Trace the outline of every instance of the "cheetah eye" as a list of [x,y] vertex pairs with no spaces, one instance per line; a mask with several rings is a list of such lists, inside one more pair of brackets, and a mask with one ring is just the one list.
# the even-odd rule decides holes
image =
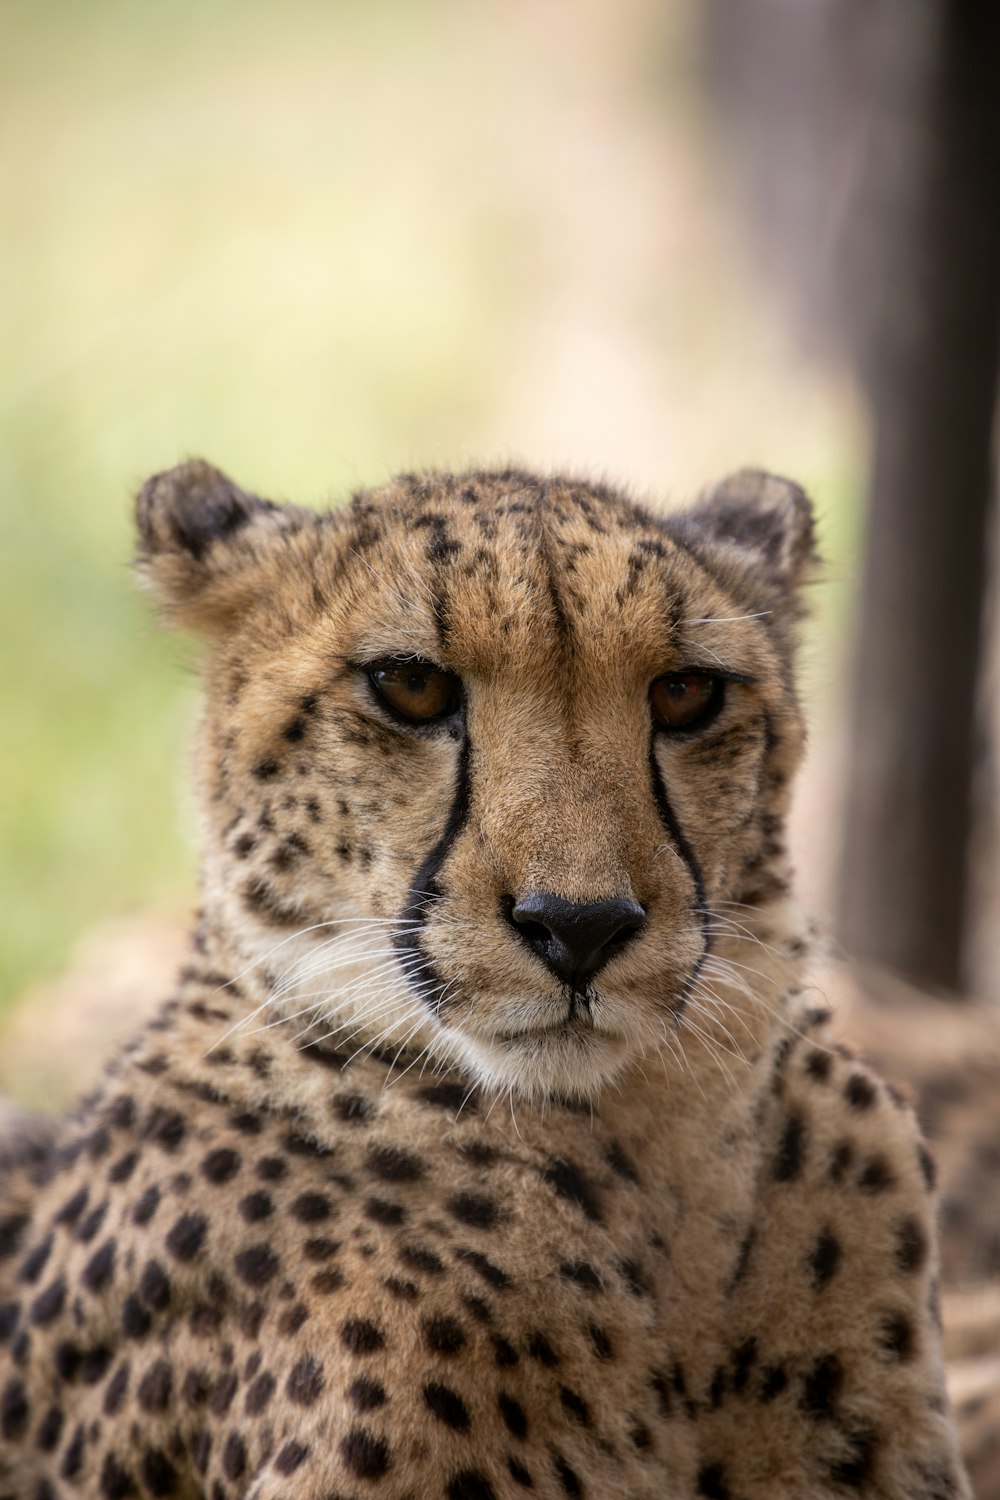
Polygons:
[[411,660],[387,663],[369,669],[368,678],[377,697],[397,716],[410,723],[425,724],[446,719],[455,714],[461,702],[460,685],[455,676],[426,662]]
[[650,701],[654,721],[659,728],[670,731],[693,729],[707,723],[721,708],[724,695],[724,680],[709,673],[697,671],[664,674],[653,682],[650,689]]

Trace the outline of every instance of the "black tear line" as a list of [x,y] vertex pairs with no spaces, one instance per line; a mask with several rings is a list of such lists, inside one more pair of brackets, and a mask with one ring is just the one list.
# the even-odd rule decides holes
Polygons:
[[656,756],[655,737],[650,737],[649,761],[653,791],[660,818],[691,876],[695,891],[698,912],[703,938],[703,949],[676,1002],[677,1014],[681,1013],[700,974],[711,947],[711,934],[709,928],[709,914],[703,876],[699,863],[682,829],[669,799]]
[[421,946],[421,930],[426,921],[432,903],[442,898],[436,878],[455,841],[467,821],[470,802],[470,747],[466,732],[461,743],[455,792],[443,833],[416,874],[400,919],[408,926],[395,939],[396,946],[416,962],[407,965],[407,980],[415,984],[421,999],[436,1012],[441,1002],[444,985]]

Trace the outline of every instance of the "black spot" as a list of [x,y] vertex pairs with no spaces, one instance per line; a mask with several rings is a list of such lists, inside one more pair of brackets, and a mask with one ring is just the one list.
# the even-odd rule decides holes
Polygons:
[[493,1338],[494,1358],[497,1365],[504,1368],[514,1367],[519,1361],[519,1355],[507,1339],[495,1334]]
[[290,1154],[313,1157],[319,1159],[327,1158],[333,1154],[332,1148],[310,1137],[295,1131],[289,1131],[284,1137],[282,1143],[284,1147]]
[[234,1260],[234,1266],[237,1274],[242,1281],[251,1287],[261,1287],[270,1283],[278,1271],[280,1263],[276,1254],[266,1245],[261,1243],[250,1246],[237,1254]]
[[191,1261],[197,1256],[204,1242],[207,1231],[207,1222],[205,1216],[199,1213],[192,1212],[183,1214],[174,1224],[166,1236],[166,1247],[175,1258],[183,1262]]
[[629,1259],[619,1262],[618,1268],[625,1280],[630,1292],[638,1297],[651,1295],[649,1284],[643,1269],[637,1261]]
[[380,1146],[372,1149],[368,1156],[368,1165],[373,1174],[381,1180],[389,1182],[407,1182],[419,1180],[425,1173],[425,1167],[418,1157],[403,1149],[391,1146]]
[[36,1446],[40,1451],[50,1453],[54,1451],[57,1446],[62,1432],[64,1421],[64,1413],[59,1407],[51,1407],[46,1413],[39,1425],[36,1437]]
[[149,1222],[157,1210],[160,1200],[160,1189],[156,1185],[152,1185],[144,1191],[134,1207],[132,1214],[133,1223],[142,1226]]
[[130,1294],[123,1305],[122,1318],[122,1330],[127,1338],[144,1338],[149,1331],[152,1321],[149,1311],[142,1305],[137,1296]]
[[819,1290],[828,1284],[838,1269],[842,1253],[840,1243],[829,1227],[825,1227],[818,1237],[809,1258],[809,1264],[812,1274],[814,1289]]
[[272,1199],[266,1191],[261,1190],[250,1194],[241,1199],[238,1205],[238,1211],[246,1223],[255,1223],[267,1218],[273,1213],[274,1207]]
[[450,1388],[436,1382],[423,1385],[423,1398],[426,1405],[435,1417],[445,1425],[456,1431],[464,1432],[468,1430],[471,1424],[468,1410],[460,1396]]
[[109,1382],[104,1394],[103,1409],[106,1415],[111,1416],[117,1415],[123,1404],[130,1377],[130,1363],[126,1360],[120,1364]]
[[586,1262],[562,1262],[559,1269],[562,1276],[589,1291],[600,1291],[604,1288],[600,1278],[592,1265]]
[[309,1309],[300,1301],[281,1314],[278,1323],[278,1332],[283,1336],[290,1337],[297,1333],[309,1318]]
[[10,1340],[18,1323],[20,1315],[20,1305],[15,1302],[8,1302],[0,1305],[0,1343],[4,1343]]
[[365,1428],[354,1428],[340,1441],[339,1450],[345,1466],[359,1478],[374,1479],[382,1477],[390,1467],[390,1453],[388,1445],[384,1438],[378,1437]]
[[607,1332],[599,1325],[591,1323],[588,1330],[592,1346],[596,1357],[603,1361],[611,1360],[614,1356],[613,1346]]
[[929,1244],[926,1232],[916,1216],[910,1215],[899,1221],[895,1228],[895,1259],[898,1267],[904,1274],[912,1274],[921,1270],[926,1263],[929,1251]]
[[170,1403],[173,1382],[171,1365],[165,1360],[159,1359],[144,1374],[137,1391],[137,1398],[141,1407],[149,1414],[165,1411]]
[[606,1159],[612,1170],[625,1180],[634,1184],[638,1184],[640,1180],[637,1170],[617,1142],[611,1142],[606,1152]]
[[492,1287],[499,1290],[506,1290],[512,1285],[511,1279],[505,1271],[479,1252],[467,1247],[460,1247],[454,1252],[457,1259],[471,1267]]
[[779,1396],[788,1387],[788,1377],[784,1364],[778,1363],[764,1368],[762,1375],[760,1391],[760,1401],[764,1404],[768,1404]]
[[141,1461],[140,1472],[144,1484],[153,1497],[166,1497],[174,1495],[178,1491],[179,1477],[178,1472],[173,1463],[162,1450],[153,1448],[146,1451]]
[[848,1455],[841,1457],[829,1464],[828,1472],[832,1482],[845,1488],[857,1490],[866,1488],[874,1473],[874,1462],[878,1444],[878,1436],[874,1429],[868,1426],[858,1426],[845,1433],[850,1449]]
[[128,1180],[132,1175],[139,1161],[139,1151],[133,1150],[124,1155],[110,1167],[108,1175],[110,1181],[114,1183],[120,1183]]
[[176,1153],[184,1141],[186,1134],[186,1126],[182,1115],[176,1111],[158,1105],[152,1111],[143,1131],[144,1137],[171,1154]]
[[90,1258],[81,1274],[83,1283],[92,1293],[98,1293],[106,1287],[113,1277],[116,1248],[114,1240],[108,1240]]
[[224,1473],[229,1480],[236,1481],[241,1477],[246,1468],[247,1456],[245,1444],[239,1433],[232,1432],[228,1435],[223,1451],[222,1460]]
[[62,1463],[60,1469],[60,1476],[70,1482],[77,1477],[82,1466],[83,1460],[85,1437],[82,1424],[78,1424],[69,1443],[64,1451]]
[[590,1425],[590,1415],[587,1403],[578,1393],[566,1386],[561,1386],[559,1392],[560,1401],[564,1409],[582,1425],[586,1426]]
[[493,1229],[500,1221],[502,1216],[499,1208],[493,1200],[483,1195],[466,1192],[453,1195],[447,1202],[447,1206],[452,1215],[460,1222],[469,1226],[481,1229]]
[[313,1405],[322,1393],[325,1383],[322,1366],[313,1356],[307,1355],[300,1359],[293,1368],[289,1376],[286,1388],[287,1396],[298,1405],[307,1407]]
[[256,764],[253,768],[252,773],[256,779],[264,782],[271,780],[279,774],[280,768],[279,764],[274,758],[268,758]]
[[593,1222],[602,1222],[601,1208],[596,1191],[578,1166],[565,1158],[553,1157],[543,1171],[543,1179],[561,1197],[577,1206]]
[[358,1125],[366,1123],[373,1116],[374,1112],[372,1105],[362,1096],[355,1094],[333,1096],[332,1103],[332,1110],[343,1122]]
[[388,1399],[383,1386],[377,1381],[364,1377],[358,1377],[346,1390],[346,1397],[357,1410],[363,1412],[377,1409],[384,1405]]
[[331,1260],[340,1249],[340,1239],[331,1239],[326,1235],[316,1235],[316,1239],[308,1239],[301,1249],[306,1260]]
[[728,1296],[732,1294],[746,1277],[749,1267],[752,1253],[756,1238],[756,1229],[751,1226],[744,1235],[739,1247],[733,1271],[726,1289]]
[[555,1367],[559,1362],[559,1358],[546,1337],[541,1331],[536,1330],[530,1336],[527,1348],[528,1354],[545,1367],[550,1368]]
[[397,1226],[405,1222],[407,1216],[406,1209],[400,1204],[384,1199],[371,1198],[365,1201],[364,1209],[365,1215],[373,1222],[388,1226]]
[[319,1272],[311,1278],[310,1285],[315,1292],[321,1295],[330,1295],[342,1289],[345,1284],[345,1279],[342,1273],[334,1267]]
[[511,1476],[520,1486],[530,1489],[534,1487],[530,1471],[510,1454],[507,1460],[508,1470]]
[[65,1304],[66,1286],[64,1278],[60,1277],[51,1283],[35,1300],[31,1305],[30,1314],[31,1321],[37,1325],[45,1325],[55,1320],[61,1313]]
[[816,1360],[804,1378],[802,1394],[799,1401],[799,1409],[814,1419],[829,1418],[834,1415],[835,1405],[843,1385],[843,1368],[839,1359],[833,1355],[826,1355]]
[[786,1182],[797,1180],[801,1172],[804,1158],[806,1138],[806,1126],[804,1117],[799,1110],[791,1110],[787,1118],[774,1160],[773,1174],[775,1181]]
[[340,1330],[341,1341],[345,1348],[355,1355],[368,1355],[384,1347],[385,1340],[381,1329],[370,1320],[361,1318],[352,1318],[343,1323]]
[[297,743],[302,741],[305,736],[306,730],[305,720],[300,717],[296,717],[290,721],[284,728],[282,732],[283,738],[290,743]]
[[231,1180],[239,1170],[241,1162],[238,1153],[230,1148],[218,1148],[207,1155],[201,1163],[201,1171],[206,1180],[214,1184],[223,1184]]
[[37,1245],[31,1250],[22,1263],[18,1271],[18,1281],[30,1285],[37,1281],[50,1255],[54,1241],[53,1235],[49,1234]]
[[282,1158],[272,1156],[268,1156],[260,1159],[256,1164],[255,1171],[257,1176],[263,1180],[272,1182],[284,1179],[288,1172],[288,1165]]
[[475,1110],[475,1100],[469,1098],[469,1090],[461,1085],[452,1083],[440,1083],[420,1089],[416,1096],[420,1101],[430,1106],[467,1113]]
[[915,1330],[909,1317],[903,1312],[890,1312],[885,1314],[881,1320],[878,1337],[879,1346],[891,1359],[904,1363],[910,1361],[914,1356],[916,1348]]
[[102,1225],[108,1209],[108,1201],[106,1200],[90,1212],[79,1224],[75,1232],[75,1237],[82,1243],[88,1243],[95,1238]]
[[584,1493],[578,1476],[559,1451],[554,1451],[552,1456],[555,1472],[565,1494],[576,1498]]
[[266,1370],[258,1376],[248,1388],[244,1400],[244,1409],[248,1415],[259,1415],[269,1403],[274,1393],[276,1386],[275,1378]]
[[287,1476],[297,1471],[307,1459],[310,1451],[308,1447],[294,1440],[289,1440],[279,1451],[274,1461],[274,1466],[278,1473]]
[[832,1056],[827,1052],[813,1050],[806,1057],[804,1067],[805,1072],[817,1082],[824,1082],[828,1080],[832,1069]]
[[459,1321],[444,1315],[436,1315],[423,1320],[422,1328],[425,1345],[432,1352],[447,1356],[454,1355],[466,1345],[466,1334]]
[[844,1088],[844,1096],[851,1107],[860,1112],[870,1110],[875,1103],[877,1096],[875,1088],[870,1078],[861,1073],[855,1073],[849,1077]]
[[895,1177],[885,1157],[880,1154],[874,1154],[867,1162],[858,1177],[858,1187],[867,1193],[876,1194],[888,1189],[895,1184]]
[[0,1260],[8,1258],[19,1250],[24,1233],[30,1221],[28,1214],[19,1213],[0,1218]]
[[757,1342],[754,1336],[747,1339],[735,1350],[733,1359],[732,1386],[734,1393],[739,1394],[745,1389],[750,1372],[757,1358]]
[[731,1492],[726,1481],[725,1470],[721,1464],[710,1464],[700,1468],[697,1478],[697,1493],[709,1500],[731,1500]]
[[84,1209],[88,1200],[90,1190],[88,1186],[84,1186],[71,1196],[56,1215],[54,1222],[58,1225],[63,1225],[70,1227],[76,1223]]
[[331,1201],[326,1196],[316,1193],[304,1193],[294,1200],[290,1206],[291,1215],[300,1222],[308,1224],[320,1222],[329,1217],[332,1211]]
[[95,1384],[102,1380],[111,1364],[113,1356],[110,1348],[106,1345],[97,1345],[83,1352],[79,1369],[80,1379],[86,1384]]
[[135,1480],[131,1473],[122,1467],[114,1453],[108,1453],[105,1458],[100,1478],[101,1494],[104,1500],[127,1500],[138,1493]]
[[445,1270],[444,1264],[434,1252],[424,1246],[410,1245],[403,1245],[398,1252],[399,1259],[408,1267],[428,1274],[437,1275],[443,1274]]
[[447,1500],[495,1500],[495,1492],[490,1482],[480,1470],[468,1469],[456,1473],[449,1481],[446,1492]]
[[9,1440],[16,1440],[23,1436],[28,1424],[30,1409],[25,1385],[19,1378],[12,1378],[6,1385],[0,1398],[0,1433]]

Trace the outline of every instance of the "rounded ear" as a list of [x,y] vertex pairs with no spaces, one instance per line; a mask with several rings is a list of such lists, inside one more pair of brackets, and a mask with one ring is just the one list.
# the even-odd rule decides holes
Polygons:
[[138,533],[137,568],[141,579],[163,606],[169,621],[212,635],[221,633],[250,597],[261,567],[284,540],[313,522],[312,512],[263,500],[239,488],[228,477],[204,461],[195,459],[149,479],[136,499],[136,521]]
[[813,507],[803,489],[791,480],[754,469],[739,470],[706,489],[692,507],[678,516],[682,534],[721,549],[734,561],[792,592],[805,582],[818,562]]

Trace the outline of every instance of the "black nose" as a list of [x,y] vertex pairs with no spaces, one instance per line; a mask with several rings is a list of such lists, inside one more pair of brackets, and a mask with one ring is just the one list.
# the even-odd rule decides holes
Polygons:
[[521,935],[560,979],[578,986],[590,978],[633,936],[645,925],[646,912],[636,902],[622,898],[588,904],[576,904],[545,892],[529,892],[508,908],[509,919]]

